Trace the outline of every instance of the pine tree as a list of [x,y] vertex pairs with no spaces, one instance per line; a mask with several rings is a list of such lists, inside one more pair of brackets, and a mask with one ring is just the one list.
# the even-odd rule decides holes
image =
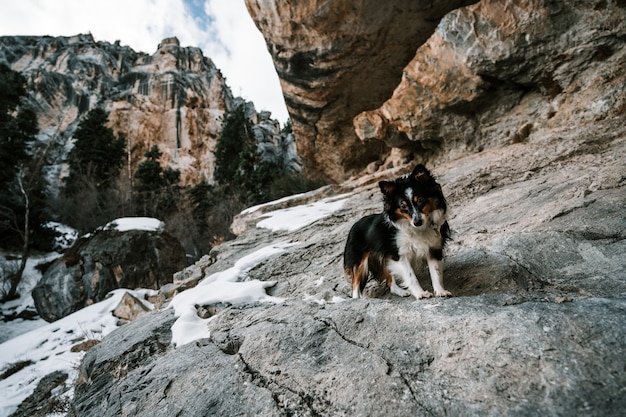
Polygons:
[[116,187],[116,183],[119,178],[122,165],[126,157],[126,142],[123,136],[116,138],[112,130],[106,125],[108,117],[106,112],[99,107],[90,111],[80,123],[74,134],[74,145],[69,155],[69,163],[70,171],[69,175],[65,180],[65,186],[63,190],[62,201],[59,205],[61,220],[67,224],[83,232],[89,231],[119,216],[123,198]]
[[146,159],[139,164],[133,177],[138,180],[135,185],[135,202],[140,214],[163,219],[176,208],[177,203],[181,199],[178,184],[180,172],[171,168],[163,169],[158,161],[162,155],[157,145],[155,145],[143,154]]
[[137,186],[138,191],[156,191],[162,188],[175,185],[178,183],[180,175],[180,171],[169,168],[163,169],[158,161],[162,155],[156,144],[153,147],[144,153],[146,159],[139,164],[134,176],[140,182]]
[[[8,271],[8,276],[2,276],[8,280],[3,283],[1,298],[7,300],[17,297],[17,288],[22,278],[35,233],[41,233],[45,208],[44,190],[45,182],[41,173],[41,168],[44,161],[45,153],[34,158],[36,151],[29,149],[35,141],[37,130],[37,119],[34,112],[22,103],[26,94],[25,85],[26,81],[22,76],[4,65],[0,65],[0,215],[0,244],[5,247],[15,248],[19,245],[21,249],[21,257],[18,269]],[[8,283],[8,288],[3,286]]]
[[216,164],[215,179],[223,187],[226,192],[230,190],[236,192],[243,203],[249,205],[260,203],[269,200],[269,189],[272,181],[283,174],[280,167],[262,159],[257,149],[257,144],[253,134],[251,123],[245,116],[244,106],[240,106],[225,119],[216,149]]
[[70,194],[74,194],[80,191],[81,178],[85,176],[94,181],[96,189],[100,191],[104,191],[111,186],[113,182],[118,176],[126,154],[125,149],[126,145],[124,137],[116,138],[111,128],[106,126],[108,116],[103,109],[95,108],[88,113],[86,117],[79,125],[74,135],[75,143],[69,156],[70,174],[66,181],[66,191]]
[[27,147],[29,142],[33,140],[37,130],[36,118],[33,111],[23,107],[14,115],[20,104],[21,99],[25,94],[25,86],[26,81],[22,75],[12,70],[4,64],[0,64],[0,167],[0,190],[6,190],[7,185],[14,180],[19,166],[27,159]]
[[235,111],[229,114],[224,121],[222,125],[222,130],[217,144],[215,153],[216,161],[215,178],[218,183],[223,184],[232,184],[235,179],[243,175],[242,170],[246,171],[250,162],[250,156],[255,150],[252,142],[251,125],[245,115],[244,106],[239,106]]

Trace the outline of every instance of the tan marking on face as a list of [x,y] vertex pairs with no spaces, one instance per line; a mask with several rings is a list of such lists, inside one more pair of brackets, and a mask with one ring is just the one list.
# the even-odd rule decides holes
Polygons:
[[404,212],[399,209],[396,209],[395,213],[399,218],[403,218],[410,222],[412,221],[411,217],[408,213]]

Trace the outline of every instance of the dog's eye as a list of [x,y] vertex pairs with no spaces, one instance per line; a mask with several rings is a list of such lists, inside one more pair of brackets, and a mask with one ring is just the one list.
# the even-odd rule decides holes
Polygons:
[[400,209],[403,211],[408,211],[408,205],[407,201],[403,200],[404,201],[401,201],[400,205]]
[[418,206],[422,206],[426,204],[426,199],[422,197],[418,197],[416,202]]

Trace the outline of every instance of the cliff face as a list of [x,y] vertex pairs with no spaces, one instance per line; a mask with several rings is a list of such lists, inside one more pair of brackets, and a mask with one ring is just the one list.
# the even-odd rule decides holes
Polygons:
[[423,159],[449,160],[468,153],[495,146],[509,145],[552,131],[581,129],[605,119],[623,118],[626,104],[626,85],[623,69],[626,65],[626,11],[623,6],[612,2],[562,1],[544,1],[504,2],[492,0],[483,0],[478,4],[452,12],[442,20],[435,33],[418,51],[404,71],[401,83],[390,98],[378,109],[362,113],[354,119],[355,132],[363,140],[380,139],[390,146],[404,148],[406,152],[414,151]]
[[277,70],[298,143],[298,152],[302,156],[305,169],[312,174],[319,174],[330,180],[340,181],[386,153],[389,149],[382,143],[363,145],[355,135],[351,120],[360,112],[378,107],[389,97],[400,80],[403,68],[414,55],[418,46],[429,38],[441,17],[454,8],[474,1],[445,0],[436,2],[408,0],[349,2],[312,1],[297,6],[286,0],[260,1],[246,0],[246,4],[253,19],[265,38]]
[[[129,147],[129,170],[132,175],[138,163],[142,162],[144,151],[157,144],[162,152],[162,164],[181,170],[181,185],[195,184],[203,180],[213,182],[214,160],[213,152],[221,130],[223,115],[244,101],[233,97],[222,75],[210,59],[204,56],[199,48],[181,47],[176,37],[163,40],[153,55],[138,53],[129,48],[106,42],[95,42],[89,34],[71,37],[0,37],[0,62],[4,62],[27,78],[31,104],[37,109],[41,141],[54,141],[53,152],[52,179],[64,176],[63,163],[72,143],[72,136],[82,117],[96,105],[103,106],[109,114],[109,124],[116,134],[125,136]],[[294,143],[279,135],[280,126],[265,114],[257,114],[251,103],[246,103],[249,117],[265,133],[259,139],[260,144],[276,146],[272,153],[296,160]]]
[[382,6],[374,2],[362,2],[331,7],[325,2],[314,2],[310,7],[294,7],[281,0],[262,2],[247,0],[248,7],[257,25],[264,34],[279,74],[306,168],[338,181],[361,170],[369,163],[392,165],[414,159],[433,162],[457,157],[479,150],[523,140],[543,128],[570,128],[602,118],[620,116],[624,107],[624,64],[625,13],[622,1],[504,1],[488,0],[453,11],[437,23],[444,12],[463,5],[458,2],[437,2],[437,8],[430,8],[431,2],[392,2]]

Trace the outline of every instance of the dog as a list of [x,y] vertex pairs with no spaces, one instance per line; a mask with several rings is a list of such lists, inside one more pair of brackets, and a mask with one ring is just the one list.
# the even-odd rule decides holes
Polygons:
[[452,294],[443,287],[443,252],[447,242],[450,238],[450,229],[446,218],[447,206],[441,187],[424,165],[418,164],[409,175],[397,178],[392,181],[380,181],[379,186],[383,196],[384,209],[382,213],[370,215],[362,218],[353,225],[348,236],[344,253],[344,269],[346,278],[351,284],[353,298],[360,298],[370,275],[386,283],[393,294],[404,297],[412,295],[417,299],[428,298],[433,295],[421,287],[414,270],[418,263],[425,258],[428,266],[435,297],[446,297]]

